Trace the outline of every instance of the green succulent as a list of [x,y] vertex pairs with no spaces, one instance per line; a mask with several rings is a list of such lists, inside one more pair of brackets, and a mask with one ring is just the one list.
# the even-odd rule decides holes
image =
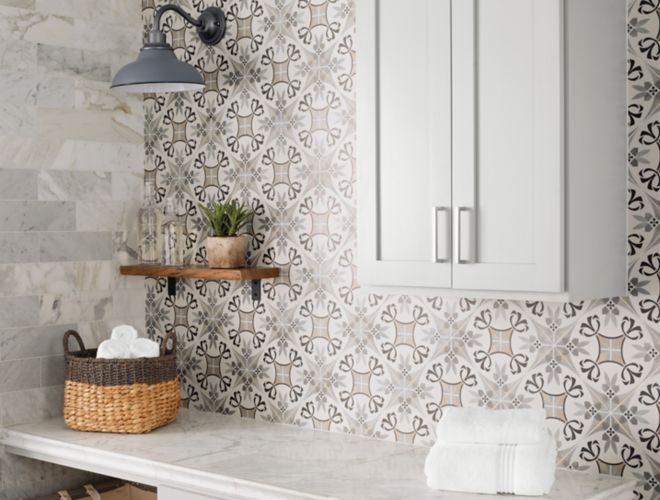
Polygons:
[[215,202],[209,207],[199,205],[201,211],[208,223],[212,236],[219,237],[230,237],[237,236],[238,232],[247,224],[252,214],[247,205],[240,203],[238,200],[235,199],[224,202]]

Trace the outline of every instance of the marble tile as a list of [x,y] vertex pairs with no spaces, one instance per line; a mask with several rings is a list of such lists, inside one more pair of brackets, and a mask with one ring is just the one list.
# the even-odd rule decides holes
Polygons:
[[[0,166],[0,380],[0,400],[0,425],[45,419],[61,412],[63,371],[61,337],[64,330],[76,324],[95,339],[113,320],[113,289],[124,287],[144,288],[144,281],[130,282],[118,275],[112,253],[116,234],[130,233],[129,222],[140,200],[130,200],[135,188],[131,187],[143,170],[143,132],[141,96],[125,96],[108,90],[113,64],[136,57],[141,37],[140,2],[123,0],[0,0]],[[38,497],[90,478],[89,474],[4,455],[0,448],[0,500]],[[133,323],[144,325],[143,309]],[[56,385],[41,389],[33,384]],[[112,179],[110,172],[125,174]],[[20,369],[33,368],[29,375]],[[59,259],[87,259],[79,262]],[[86,231],[81,236],[71,231]]]
[[112,312],[112,292],[96,291],[89,292],[62,294],[46,294],[40,297],[39,318],[39,324],[46,325],[67,324],[77,322],[82,322],[103,320],[110,319]]
[[12,2],[29,1],[36,4],[36,9],[40,12],[53,14],[81,19],[86,19],[119,24],[124,23],[139,24],[140,3],[133,0],[114,0],[110,1],[106,0],[2,0]]
[[41,364],[40,359],[35,357],[21,360],[4,361],[0,361],[0,393],[29,389],[40,386]]
[[0,298],[0,328],[7,328],[29,326],[39,325],[40,309],[40,301],[38,297],[30,296],[12,297]]
[[75,229],[75,204],[67,202],[25,201],[0,201],[0,231],[66,231]]
[[[495,497],[431,490],[425,485],[424,464],[428,448],[326,432],[301,429],[294,426],[277,425],[224,416],[209,412],[203,415],[183,409],[176,422],[145,435],[107,435],[99,433],[81,433],[66,428],[61,418],[10,428],[6,439],[13,447],[30,456],[36,451],[46,454],[52,459],[60,457],[59,442],[82,452],[74,463],[83,467],[106,465],[108,453],[118,454],[122,459],[113,462],[113,471],[121,477],[131,476],[149,484],[157,485],[166,477],[170,486],[193,492],[222,497],[283,499],[290,498],[329,499],[418,500],[424,499],[475,500]],[[622,492],[631,490],[635,482],[609,476],[559,470],[552,490],[545,498],[549,500],[589,500],[623,498]],[[44,451],[44,439],[56,442]]]
[[58,171],[40,171],[38,178],[38,196],[39,200],[50,201],[109,201],[112,197],[112,181],[110,173],[100,172]]
[[45,262],[75,261],[98,260],[112,260],[112,232],[48,232],[40,234],[40,261]]
[[33,71],[36,70],[37,60],[37,48],[36,44],[22,40],[5,40],[0,45],[0,67],[5,68],[9,68],[14,71],[21,72]]
[[7,169],[0,169],[0,200],[37,200],[37,172],[29,170]]
[[137,224],[136,219],[137,214],[140,204],[137,202],[131,202],[114,201],[110,202],[83,202],[77,203],[76,213],[77,225],[77,230],[82,231],[110,231],[114,232],[131,230]]
[[21,391],[7,393],[0,395],[0,423],[5,426],[22,423],[37,422],[62,415],[63,386],[53,386],[51,387],[43,387]]
[[124,201],[134,203],[141,203],[143,199],[143,194],[144,176],[142,172],[112,172],[112,199],[116,201]]
[[66,330],[76,328],[76,324],[71,324],[67,325],[56,325],[18,328],[4,329],[0,329],[0,361],[16,360],[33,357],[51,356],[62,355],[63,351],[62,342],[63,335]]
[[104,52],[100,52],[88,51],[76,48],[57,47],[49,45],[44,45],[40,44],[37,49],[37,63],[40,69],[51,72],[55,74],[62,74],[82,77],[94,80],[109,82],[111,81],[110,67],[107,59],[108,54]]
[[128,118],[130,115],[122,111],[57,110],[41,108],[36,112],[37,132],[40,136],[48,137],[52,140],[58,138],[63,141],[69,139],[97,142],[139,142],[142,138],[143,131],[134,118]]
[[10,263],[37,262],[39,259],[39,242],[37,233],[13,232],[0,232],[0,264]]
[[29,9],[33,10],[35,8],[35,4],[36,0],[0,0],[0,5],[8,6],[11,7],[15,7],[23,9]]
[[104,261],[66,262],[44,262],[24,264],[10,264],[0,265],[0,296],[21,296],[91,291],[100,291],[113,289],[117,281],[116,265],[110,260]]
[[53,465],[38,461],[19,457],[10,456],[3,453],[0,456],[0,470],[4,471],[0,478],[0,500],[13,500],[25,498],[34,498],[52,494],[64,488],[74,488],[89,481],[93,476],[88,473]]
[[79,79],[76,81],[75,94],[75,105],[76,109],[81,109],[111,111],[132,115],[138,118],[142,118],[143,101],[141,95],[131,94],[110,89],[108,82],[102,82],[84,79]]
[[3,168],[38,170],[49,167],[55,160],[62,148],[62,140],[57,138],[52,140],[46,137],[28,136],[22,136],[9,132],[10,133],[0,134],[0,149],[4,154],[2,165]]
[[40,358],[41,363],[40,380],[41,387],[59,386],[64,384],[65,372],[65,363],[63,355],[59,355],[57,356],[49,356]]
[[[79,262],[73,263],[74,269],[72,273],[73,279],[73,285],[68,289],[70,290],[83,292],[88,291],[104,291],[116,288],[119,278],[116,264],[111,260],[105,260],[103,261],[95,261]],[[63,264],[59,263],[54,266]]]
[[20,8],[0,6],[0,40],[24,40],[36,43],[41,43],[62,46],[70,46],[74,40],[74,32],[73,19],[65,17],[46,14]]
[[121,319],[126,318],[127,320],[131,318],[137,318],[144,314],[144,305],[146,298],[146,290],[143,288],[133,288],[131,289],[114,290],[113,294],[112,309],[112,317]]
[[94,21],[76,19],[74,22],[74,31],[73,35],[76,46],[88,50],[105,51],[122,54],[132,54],[136,55],[141,47],[142,37],[142,28],[136,16],[132,23],[128,22],[124,24],[109,23],[102,20]]
[[144,146],[141,141],[116,143],[104,142],[97,142],[67,139],[63,142],[57,154],[45,168],[59,170],[76,170],[143,173]]
[[41,107],[63,109],[72,109],[74,106],[75,92],[75,81],[74,77],[62,76],[54,76],[49,74],[39,80],[35,89],[36,97],[36,106]]
[[0,115],[2,119],[0,123],[0,134],[33,135],[36,131],[36,112],[34,106],[36,102],[35,88],[37,83],[36,75],[10,71],[0,71],[0,107]]
[[112,112],[113,116],[113,123],[117,133],[126,141],[143,141],[144,135],[144,118],[132,111],[128,112],[122,109],[119,109]]

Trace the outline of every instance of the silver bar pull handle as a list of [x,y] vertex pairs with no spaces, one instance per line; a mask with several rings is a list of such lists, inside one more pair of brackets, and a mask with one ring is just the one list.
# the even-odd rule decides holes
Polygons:
[[456,264],[467,264],[476,262],[475,251],[475,236],[474,217],[473,210],[467,207],[458,207],[456,211]]
[[[435,207],[433,210],[433,247],[432,261],[436,263],[450,263],[452,258],[451,243],[451,236],[452,232],[451,223],[451,209],[448,207]],[[440,212],[444,214],[442,221],[439,216]]]

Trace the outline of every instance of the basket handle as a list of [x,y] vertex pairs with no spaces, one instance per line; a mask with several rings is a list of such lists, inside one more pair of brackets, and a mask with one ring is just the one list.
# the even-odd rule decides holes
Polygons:
[[[175,352],[177,344],[177,339],[176,332],[172,330],[166,334],[163,340],[161,347],[161,356],[169,355]],[[172,345],[171,349],[167,347],[171,340]]]
[[72,353],[69,349],[69,340],[72,336],[77,341],[80,351],[84,351],[85,347],[82,339],[80,335],[75,330],[69,330],[64,334],[63,341],[64,354],[69,355]]

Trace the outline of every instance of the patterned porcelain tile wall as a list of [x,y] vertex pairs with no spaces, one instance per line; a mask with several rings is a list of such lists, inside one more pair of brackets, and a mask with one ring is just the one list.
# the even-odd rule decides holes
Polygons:
[[[180,362],[185,406],[279,422],[423,444],[432,443],[435,424],[447,404],[491,407],[545,407],[549,424],[560,446],[559,466],[635,477],[637,498],[660,496],[659,426],[660,392],[658,357],[660,338],[660,104],[660,1],[637,0],[630,3],[630,237],[630,298],[563,304],[374,295],[360,290],[356,280],[355,29],[353,0],[241,0],[217,2],[228,12],[228,35],[217,49],[204,48],[178,17],[167,16],[166,29],[179,57],[196,65],[206,76],[205,92],[146,97],[146,177],[157,180],[159,201],[169,196],[180,201],[180,218],[186,226],[187,259],[203,263],[205,231],[196,205],[232,195],[247,201],[253,208],[251,263],[282,267],[283,277],[264,284],[264,304],[253,306],[246,285],[197,281],[181,282],[174,301],[167,296],[164,281],[148,279],[147,324],[152,336],[174,328],[183,342]],[[179,3],[198,12],[214,1],[186,0]],[[144,0],[144,24],[150,25],[154,1]]]

